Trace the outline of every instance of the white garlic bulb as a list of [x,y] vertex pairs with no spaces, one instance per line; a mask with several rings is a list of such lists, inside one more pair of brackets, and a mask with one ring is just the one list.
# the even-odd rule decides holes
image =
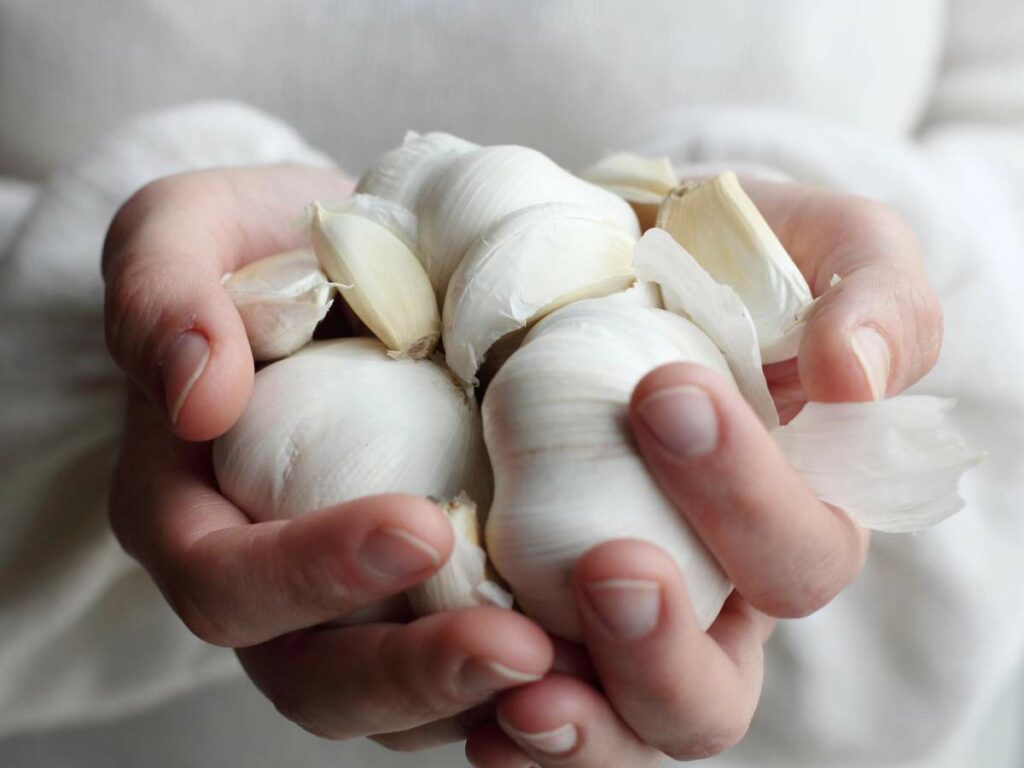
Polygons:
[[321,270],[313,252],[307,249],[299,249],[255,261],[223,277],[222,283],[238,309],[243,322],[255,361],[270,361],[284,357],[298,350],[310,341],[317,326],[331,307],[334,290]]
[[584,207],[561,204],[531,206],[506,216],[474,242],[448,284],[443,313],[443,336],[448,367],[464,381],[471,384],[489,348],[503,336],[524,326],[534,319],[573,301],[622,291],[633,282],[631,267],[635,238]]
[[426,269],[436,291],[443,296],[450,278],[475,240],[508,214],[530,206],[551,203],[568,203],[586,208],[635,237],[639,236],[639,226],[631,207],[621,197],[573,176],[538,151],[518,146],[495,146],[478,149],[459,156],[434,178],[418,200],[416,212],[419,218],[419,238]]
[[443,132],[433,132],[422,135],[413,131],[408,131],[402,145],[382,155],[361,178],[356,189],[357,193],[366,194],[391,201],[414,211],[425,186],[430,185],[438,173],[458,156],[480,147],[476,144]]
[[234,427],[214,443],[215,474],[223,493],[255,521],[293,518],[318,509],[371,494],[401,492],[451,499],[464,490],[483,505],[490,499],[490,479],[475,400],[458,387],[443,368],[430,360],[390,359],[381,343],[370,339],[343,339],[312,343],[298,353],[257,372],[250,404]]
[[538,323],[490,384],[483,403],[484,433],[494,473],[495,493],[485,532],[489,555],[527,614],[551,632],[573,640],[579,637],[576,613],[566,578],[577,556],[604,540],[627,537],[640,538],[659,545],[675,558],[685,577],[690,598],[702,626],[709,625],[732,587],[705,548],[655,482],[632,444],[627,417],[629,398],[636,383],[654,367],[681,359],[700,363],[731,379],[729,368],[718,349],[699,328],[683,318],[662,310],[646,308],[615,300],[601,299],[579,302],[558,311]]

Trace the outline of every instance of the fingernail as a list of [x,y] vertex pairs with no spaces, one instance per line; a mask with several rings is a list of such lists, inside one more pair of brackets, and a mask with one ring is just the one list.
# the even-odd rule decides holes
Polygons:
[[551,756],[559,756],[567,754],[576,748],[579,738],[578,728],[573,724],[569,723],[547,731],[532,733],[526,733],[513,728],[499,718],[499,723],[509,736],[523,745],[528,749]]
[[649,396],[640,403],[637,412],[644,423],[666,450],[673,455],[682,458],[706,455],[714,450],[718,441],[718,430],[717,415],[711,399],[703,389],[691,385],[682,385],[661,390]]
[[404,581],[419,573],[423,573],[441,564],[441,554],[431,545],[403,529],[391,527],[386,527],[374,532],[368,537],[361,550],[361,560],[367,568],[387,581]]
[[469,696],[476,697],[494,693],[512,687],[541,680],[542,675],[532,674],[513,669],[497,662],[485,659],[472,658],[464,663],[458,674],[457,684],[460,690]]
[[172,343],[161,365],[166,402],[172,425],[176,424],[181,411],[191,391],[205,369],[209,359],[210,347],[208,340],[200,331],[188,330],[179,335]]
[[890,351],[884,338],[873,328],[866,326],[861,326],[851,333],[849,339],[849,345],[862,371],[874,400],[880,400],[885,397],[890,369]]
[[586,589],[588,600],[607,631],[614,637],[621,640],[638,640],[651,633],[658,624],[661,608],[661,586],[655,581],[635,579],[609,579],[587,584]]

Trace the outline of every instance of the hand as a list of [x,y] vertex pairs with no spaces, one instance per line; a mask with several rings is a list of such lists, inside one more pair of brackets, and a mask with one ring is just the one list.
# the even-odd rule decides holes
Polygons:
[[248,674],[286,716],[313,732],[333,739],[373,734],[395,748],[414,748],[464,736],[466,724],[484,715],[474,709],[502,690],[541,677],[551,665],[551,642],[530,620],[512,612],[484,608],[412,621],[310,629],[377,603],[429,577],[449,555],[453,544],[450,525],[435,505],[419,498],[395,495],[369,498],[329,508],[293,521],[255,524],[219,493],[211,471],[210,446],[185,440],[210,440],[227,430],[245,408],[252,386],[253,363],[241,319],[220,284],[221,275],[251,260],[301,245],[303,234],[292,225],[310,199],[347,196],[352,182],[332,171],[278,167],[185,174],[150,184],[125,204],[111,225],[104,254],[108,339],[112,354],[131,379],[126,435],[111,500],[111,525],[124,548],[147,568],[167,599],[192,632],[208,642],[235,648]]
[[[635,389],[629,413],[635,437],[652,473],[737,587],[706,634],[697,626],[680,572],[673,561],[655,546],[639,541],[608,542],[583,555],[573,571],[573,585],[584,637],[597,677],[554,675],[500,696],[495,721],[478,727],[467,741],[467,755],[477,768],[655,766],[667,755],[680,760],[705,757],[729,748],[744,735],[756,707],[762,683],[762,648],[776,618],[802,617],[825,605],[855,577],[865,560],[869,536],[844,514],[816,499],[735,389],[711,371],[692,364],[672,364],[651,372]],[[807,187],[760,182],[744,184],[821,299],[811,315],[797,359],[765,368],[783,420],[791,418],[808,399],[823,401],[870,400],[898,392],[921,377],[934,364],[941,341],[941,312],[926,281],[917,237],[899,216],[879,204]],[[843,280],[829,290],[833,273]]]

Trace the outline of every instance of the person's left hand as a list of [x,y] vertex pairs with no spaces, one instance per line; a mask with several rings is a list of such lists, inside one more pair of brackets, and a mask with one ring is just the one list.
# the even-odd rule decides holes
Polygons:
[[[476,768],[656,766],[665,758],[694,759],[722,752],[743,737],[756,708],[762,681],[762,647],[776,619],[802,617],[824,606],[852,581],[865,561],[869,536],[843,513],[817,500],[732,384],[702,366],[679,363],[653,370],[636,388],[629,411],[635,439],[653,474],[736,586],[734,592],[708,632],[701,631],[689,603],[683,579],[673,560],[656,546],[635,540],[608,542],[589,551],[577,563],[571,578],[592,672],[552,675],[499,696],[495,719],[473,730],[465,753]],[[936,361],[942,334],[941,312],[925,278],[920,247],[912,230],[896,213],[878,204],[809,187],[746,181],[744,185],[809,281],[815,295],[825,294],[812,313],[796,360],[765,367],[783,421],[793,417],[805,401],[863,401],[895,394],[919,379]],[[833,273],[843,280],[829,289]]]

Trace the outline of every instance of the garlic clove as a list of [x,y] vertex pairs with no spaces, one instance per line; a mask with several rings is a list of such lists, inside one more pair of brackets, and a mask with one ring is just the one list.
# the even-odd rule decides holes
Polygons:
[[645,233],[637,245],[634,255],[634,269],[637,277],[659,284],[666,309],[687,316],[710,337],[722,352],[741,392],[767,428],[771,429],[779,425],[779,418],[763,372],[757,335],[752,318],[737,294],[731,287],[717,283],[697,262],[691,254],[664,231],[656,228]]
[[612,297],[582,301],[560,309],[539,322],[491,382],[483,401],[484,434],[494,473],[495,491],[485,530],[489,555],[525,612],[554,634],[570,639],[579,639],[577,615],[568,585],[571,568],[579,556],[599,542],[622,537],[639,538],[661,546],[676,560],[685,576],[689,596],[703,628],[711,624],[732,587],[713,559],[658,486],[635,449],[628,427],[628,405],[635,384],[651,370],[670,361],[694,360],[729,378],[729,368],[716,346],[691,322],[669,312],[632,305]]
[[416,615],[423,616],[435,613],[487,605],[511,608],[513,601],[512,595],[495,582],[488,572],[487,557],[480,540],[480,528],[477,505],[464,493],[460,493],[457,497],[442,505],[455,533],[455,544],[449,559],[442,568],[429,579],[406,592],[410,603]]
[[863,403],[808,403],[795,418],[772,433],[790,463],[799,472],[819,498],[845,511],[858,523],[870,529],[892,533],[914,532],[939,522],[965,506],[957,488],[960,475],[983,460],[983,454],[968,449],[962,437],[946,424],[946,416],[955,404],[951,399],[919,395],[903,395],[886,400]]
[[422,194],[416,213],[419,217],[419,236],[427,272],[438,295],[443,296],[450,278],[475,240],[506,216],[520,209],[541,204],[562,203],[584,207],[633,236],[639,236],[639,227],[634,213],[627,203],[618,196],[574,176],[537,151],[519,146],[493,146],[474,150],[458,157],[442,172],[435,175],[431,187]]
[[257,372],[249,405],[234,426],[213,444],[213,465],[221,492],[256,522],[294,518],[328,506],[373,494],[399,492],[450,499],[464,489],[483,504],[489,504],[491,496],[490,471],[476,401],[457,386],[445,369],[431,360],[391,359],[378,341],[366,338],[350,338],[313,342],[300,351]]
[[456,157],[480,147],[473,143],[443,132],[433,132],[424,134],[408,131],[402,145],[382,155],[360,179],[356,191],[394,202],[411,210],[415,210],[422,191],[428,186],[437,172],[445,167]]
[[620,196],[631,204],[644,232],[655,225],[659,206],[667,195],[680,184],[671,160],[666,157],[648,157],[626,152],[610,155],[584,170],[579,176]]
[[669,232],[717,282],[731,286],[748,309],[755,325],[764,363],[778,362],[795,356],[802,333],[802,320],[814,300],[807,282],[761,214],[742,188],[735,174],[727,172],[703,182],[685,184],[672,192],[661,205],[656,225]]
[[567,303],[620,291],[632,284],[631,263],[635,238],[589,210],[574,205],[549,204],[530,207],[508,215],[478,238],[469,250],[449,282],[443,310],[443,338],[449,368],[466,383],[475,383],[476,374],[490,347],[501,338]]
[[287,356],[304,346],[311,340],[316,327],[331,307],[334,290],[321,270],[313,251],[300,249],[258,260],[224,276],[221,282],[239,310],[255,361],[271,361]]
[[420,358],[428,356],[436,345],[440,335],[440,321],[436,298],[423,268],[413,249],[415,245],[405,217],[412,215],[377,198],[361,195],[352,201],[329,209],[315,202],[311,208],[310,241],[326,274],[338,284],[341,296],[359,318],[387,347],[391,356]]

